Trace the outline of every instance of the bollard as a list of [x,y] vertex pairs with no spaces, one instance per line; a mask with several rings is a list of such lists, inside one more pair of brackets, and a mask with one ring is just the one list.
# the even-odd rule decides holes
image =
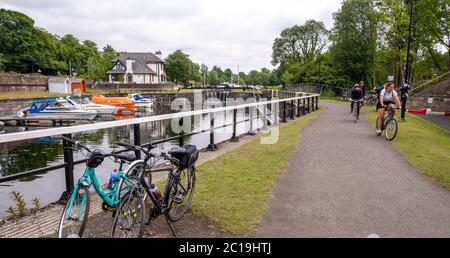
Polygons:
[[237,135],[237,110],[235,107],[233,110],[233,131],[231,141],[234,142],[238,142],[239,140],[239,139]]
[[210,141],[209,145],[208,145],[206,150],[211,151],[216,151],[218,149],[216,144],[214,142],[214,113],[210,113]]

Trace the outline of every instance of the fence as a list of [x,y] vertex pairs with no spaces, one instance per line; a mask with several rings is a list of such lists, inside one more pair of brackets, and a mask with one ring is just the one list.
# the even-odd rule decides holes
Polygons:
[[347,96],[347,93],[348,89],[346,88],[341,87],[315,83],[299,83],[295,84],[292,84],[284,86],[286,90],[290,91],[294,91],[309,92],[316,93],[321,95],[330,96],[343,97]]
[[29,76],[17,75],[2,75],[0,78],[0,92],[7,92],[30,91],[46,91],[48,88],[48,77]]
[[[72,138],[72,134],[88,131],[131,125],[133,126],[134,134],[134,145],[147,146],[150,144],[158,144],[170,141],[177,140],[180,146],[184,144],[185,137],[201,133],[209,132],[210,140],[207,150],[216,150],[217,146],[214,137],[214,131],[224,127],[233,126],[233,132],[230,140],[236,141],[238,137],[236,129],[236,125],[241,123],[250,122],[249,134],[254,132],[252,112],[250,112],[250,118],[239,121],[237,121],[237,111],[241,109],[252,108],[263,111],[261,112],[256,112],[256,119],[263,119],[264,126],[268,124],[269,118],[273,111],[272,105],[277,104],[281,106],[280,112],[274,112],[275,118],[274,123],[282,122],[286,122],[288,118],[292,119],[318,109],[319,94],[314,94],[295,92],[271,92],[272,96],[284,95],[285,98],[261,102],[257,102],[232,106],[223,107],[181,112],[148,117],[137,118],[125,120],[105,122],[94,124],[55,128],[31,131],[12,133],[0,135],[0,143],[14,142],[43,137],[63,135],[68,138]],[[140,124],[145,123],[178,118],[180,126],[182,126],[184,118],[204,114],[209,114],[211,118],[209,128],[187,133],[181,131],[178,135],[148,143],[141,143],[140,136]],[[64,200],[73,189],[74,185],[74,165],[84,163],[86,159],[74,161],[72,149],[67,147],[71,147],[71,143],[63,140],[63,145],[64,149],[63,154],[64,160],[63,164],[56,165],[24,172],[12,175],[6,176],[0,178],[0,183],[15,180],[27,176],[45,173],[53,170],[65,168],[65,178],[66,190],[63,194],[61,199]],[[226,112],[233,111],[233,122],[228,124],[217,126],[214,125],[214,114],[218,112]],[[141,153],[137,151],[136,158],[141,159]]]

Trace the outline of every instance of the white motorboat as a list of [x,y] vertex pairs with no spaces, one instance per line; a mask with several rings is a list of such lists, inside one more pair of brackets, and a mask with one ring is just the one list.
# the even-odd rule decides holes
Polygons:
[[133,100],[135,104],[136,108],[141,109],[153,108],[154,104],[154,100],[149,98],[146,98],[144,97],[140,94],[134,93],[136,94],[130,94],[129,93],[128,98]]
[[54,98],[42,100],[33,101],[30,107],[22,109],[17,112],[20,117],[26,117],[44,119],[68,119],[87,120],[91,120],[95,119],[98,113],[96,111],[88,110],[81,109],[76,107],[71,104],[66,100],[61,98],[56,99]]
[[119,110],[123,109],[123,108],[112,106],[111,105],[97,104],[93,102],[86,97],[69,96],[65,98],[69,103],[78,108],[89,111],[95,111],[100,115],[116,115]]

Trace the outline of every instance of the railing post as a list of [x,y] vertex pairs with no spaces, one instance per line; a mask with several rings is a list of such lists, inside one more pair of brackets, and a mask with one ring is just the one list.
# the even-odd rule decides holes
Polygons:
[[287,113],[286,115],[286,101],[283,101],[283,113],[282,122],[287,122],[286,117]]
[[264,103],[263,114],[263,123],[262,130],[267,130],[268,121],[269,121],[268,117],[266,116],[268,116],[267,109],[267,104],[268,106],[267,102],[265,105]]
[[179,121],[179,123],[181,130],[179,138],[179,146],[183,146],[184,144],[184,133],[185,135],[183,126],[184,124],[184,117],[181,117]]
[[[69,142],[63,139],[63,152],[65,167],[65,178],[66,190],[61,196],[59,200],[59,202],[66,202],[74,188],[74,177],[73,173],[74,169],[73,155],[72,144]],[[72,138],[71,134],[65,134],[62,136],[72,139]]]
[[257,109],[254,107],[249,107],[249,130],[248,134],[250,135],[254,135],[256,134],[254,130],[254,116],[253,111],[256,109],[257,112]]
[[308,97],[307,100],[307,110],[309,114],[311,111],[311,110],[310,106],[311,108],[310,103],[310,97]]
[[[141,145],[140,134],[140,124],[135,124],[133,125],[134,135],[134,145],[139,146]],[[136,151],[135,154],[137,159],[141,159],[141,153],[140,151]]]
[[315,100],[316,108],[314,109],[318,110],[319,108],[318,104],[319,100],[319,96],[316,96],[316,102]]
[[300,117],[300,110],[301,106],[300,101],[301,103],[300,99],[297,99],[297,115],[296,113],[297,117]]
[[294,104],[294,100],[291,100],[290,116],[290,119],[294,119],[295,118],[294,116],[295,108]]
[[216,144],[214,142],[214,113],[210,113],[210,142],[208,146],[207,145],[207,150],[210,151],[216,151],[218,149]]
[[302,100],[303,105],[302,112],[303,115],[307,114],[306,113],[306,100],[304,97]]
[[236,142],[240,140],[239,139],[237,136],[237,110],[235,107],[233,110],[233,131],[231,140],[232,142]]
[[311,105],[311,109],[314,113],[315,109],[314,99],[316,98],[312,97],[311,97],[311,103],[312,101]]

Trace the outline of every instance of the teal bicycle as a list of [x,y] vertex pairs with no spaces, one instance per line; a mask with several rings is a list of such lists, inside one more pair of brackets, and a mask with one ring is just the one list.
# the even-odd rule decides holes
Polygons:
[[[382,122],[382,126],[381,131],[384,131],[385,135],[385,137],[388,141],[392,141],[396,137],[398,129],[398,124],[395,118],[394,117],[395,113],[395,109],[400,109],[398,108],[392,108],[384,107],[386,108],[384,109],[388,111],[388,113],[384,118]],[[379,116],[378,118],[377,116],[376,125],[377,130],[378,128]]]
[[[132,165],[136,158],[135,154],[128,149],[107,154],[99,150],[92,150],[76,141],[62,136],[61,138],[74,145],[76,150],[79,147],[87,151],[86,169],[83,175],[76,183],[63,211],[58,228],[57,233],[57,238],[78,238],[82,237],[87,223],[90,205],[90,193],[89,188],[93,185],[96,192],[103,201],[102,208],[113,211],[113,217],[115,214],[115,209],[119,206],[120,200],[124,195],[133,196],[133,203],[129,203],[127,207],[128,214],[130,218],[130,223],[122,230],[126,230],[126,236],[131,237],[142,237],[144,224],[139,222],[145,217],[145,209],[144,200],[141,195],[142,191],[135,183],[135,179],[127,177],[126,174],[133,175],[128,170],[124,172],[122,169],[124,164],[131,164],[128,168],[132,168]],[[114,162],[121,163],[116,175],[119,180],[112,189],[103,190],[95,174],[95,168],[102,164],[105,158],[114,158]]]

